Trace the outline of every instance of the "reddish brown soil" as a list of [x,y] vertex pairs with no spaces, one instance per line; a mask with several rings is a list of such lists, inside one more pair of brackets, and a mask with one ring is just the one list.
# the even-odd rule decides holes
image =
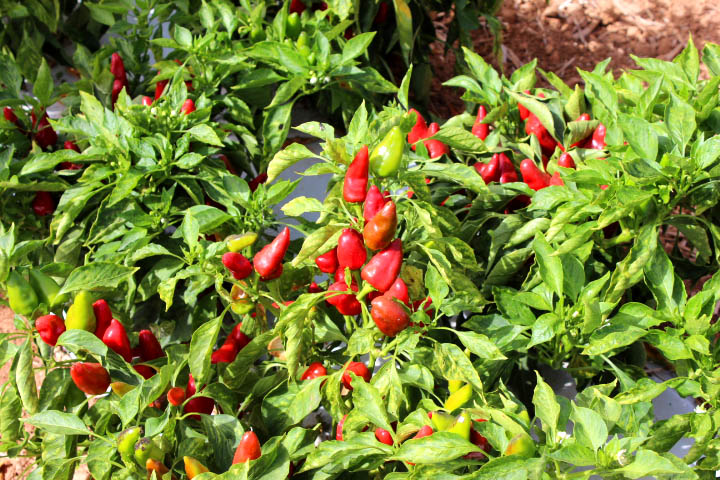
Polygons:
[[[720,3],[715,0],[675,1],[669,0],[553,0],[506,0],[498,15],[503,27],[502,67],[507,75],[517,68],[537,58],[539,68],[556,73],[568,84],[573,85],[582,81],[576,69],[592,70],[595,65],[606,58],[612,58],[610,66],[618,75],[621,70],[637,68],[630,55],[671,60],[684,48],[690,34],[699,50],[707,42],[720,43]],[[438,42],[433,47],[432,63],[439,75],[433,86],[434,94],[431,100],[431,109],[440,116],[446,118],[463,110],[463,102],[458,100],[458,89],[441,88],[440,83],[454,76],[455,57],[453,52],[444,53],[442,44]],[[488,30],[480,30],[473,33],[475,51],[497,67],[498,63],[492,52],[492,36]],[[439,16],[436,24],[440,39],[444,36],[447,18]]]

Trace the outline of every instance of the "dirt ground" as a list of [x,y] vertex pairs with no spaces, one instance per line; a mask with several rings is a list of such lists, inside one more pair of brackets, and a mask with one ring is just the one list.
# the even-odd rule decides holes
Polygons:
[[[715,0],[549,0],[506,0],[498,15],[503,27],[503,67],[507,75],[517,68],[537,57],[539,68],[556,73],[571,86],[582,81],[576,69],[592,70],[595,65],[606,58],[612,58],[610,66],[618,75],[621,70],[637,67],[629,54],[671,60],[685,47],[690,33],[696,46],[701,50],[706,42],[720,43],[720,3]],[[463,111],[463,102],[459,101],[457,89],[442,88],[440,84],[454,75],[455,58],[452,52],[445,54],[443,44],[439,42],[433,45],[433,65],[439,74],[433,86],[434,95],[431,101],[431,109],[440,116],[445,118]],[[492,36],[488,30],[478,30],[473,36],[475,51],[497,67],[499,63],[492,58]],[[446,17],[438,16],[436,25],[440,38],[444,35]]]

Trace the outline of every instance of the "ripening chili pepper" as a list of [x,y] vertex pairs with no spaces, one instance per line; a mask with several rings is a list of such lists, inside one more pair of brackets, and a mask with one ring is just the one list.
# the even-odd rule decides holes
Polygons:
[[249,182],[248,183],[249,189],[250,187],[251,192],[254,192],[260,184],[264,184],[267,180],[268,176],[266,172],[264,172],[259,174],[259,175]]
[[80,390],[89,395],[99,395],[106,392],[110,384],[110,377],[106,369],[100,363],[77,362],[72,365],[70,371],[72,380]]
[[[191,373],[189,376],[186,392],[187,397],[190,398],[184,405],[184,413],[194,413],[211,414],[214,408],[215,403],[213,399],[206,397],[199,397],[191,398],[196,392],[196,383]],[[192,415],[188,418],[200,420],[200,415]]]
[[309,365],[309,366],[302,375],[301,378],[302,381],[309,380],[321,377],[328,375],[326,369],[321,362],[315,362]]
[[30,285],[37,295],[39,302],[44,304],[48,307],[52,307],[67,300],[67,295],[57,295],[60,291],[60,287],[54,279],[41,271],[42,270],[33,269],[29,271],[28,281]]
[[[78,164],[71,162],[61,162],[59,166],[60,170],[78,170],[83,168],[82,164]],[[75,142],[71,141],[72,140],[68,140],[64,142],[63,148],[67,150],[72,150],[81,153],[80,149]]]
[[286,29],[285,31],[287,40],[291,41],[297,39],[302,29],[301,21],[300,16],[298,12],[292,12],[287,16],[286,25]]
[[549,181],[549,186],[563,186],[565,185],[563,180],[560,175],[559,172],[556,171],[552,176]]
[[336,427],[336,440],[341,441],[343,441],[343,431],[344,423],[347,418],[348,414],[345,414],[338,423]]
[[407,140],[410,145],[412,150],[414,151],[416,147],[414,144],[419,141],[427,137],[427,131],[428,127],[424,118],[418,111],[414,109],[410,109],[408,113],[416,113],[416,123],[408,134],[407,136]]
[[20,127],[20,124],[18,118],[14,113],[12,107],[6,106],[3,110],[4,118],[8,121],[15,124],[16,126]]
[[363,240],[363,235],[351,228],[344,229],[338,240],[338,245],[336,250],[337,254],[338,268],[344,272],[345,267],[355,270],[362,268],[367,258],[367,252]]
[[120,433],[117,439],[118,452],[123,460],[132,461],[134,454],[134,448],[142,433],[142,428],[138,426],[127,429]]
[[398,126],[394,126],[390,130],[379,144],[373,150],[369,160],[372,169],[375,174],[381,177],[386,177],[395,174],[400,167],[405,146],[402,129]]
[[346,202],[351,203],[361,203],[365,200],[367,192],[367,187],[369,175],[369,158],[368,147],[364,145],[356,154],[354,159],[348,167],[344,178],[343,191],[343,197]]
[[236,450],[232,462],[233,465],[247,462],[251,460],[255,460],[261,456],[261,447],[257,436],[252,430],[244,433]]
[[487,111],[485,105],[480,105],[478,111],[475,122],[472,127],[472,134],[481,139],[481,140],[485,140],[489,134],[489,125],[481,122],[483,121],[487,115]]
[[141,104],[144,106],[151,106],[153,102],[153,100],[151,97],[147,96],[143,96],[141,100]]
[[[425,140],[424,144],[428,152],[430,158],[433,159],[437,158],[443,155],[449,154],[449,149],[447,145],[440,141],[435,139]],[[431,123],[428,128],[427,132],[429,136],[435,135],[439,130],[439,125],[436,123]]]
[[[397,225],[397,214],[394,202],[390,201],[385,203],[378,213],[366,224],[363,230],[363,238],[366,246],[371,250],[376,251],[385,248],[392,241],[395,236]],[[340,259],[342,266],[342,260]]]
[[548,186],[549,184],[550,177],[547,173],[540,171],[535,162],[530,159],[524,159],[520,165],[520,170],[524,182],[532,189],[537,191]]
[[354,373],[356,376],[362,378],[365,382],[369,382],[371,378],[371,373],[368,368],[364,363],[360,362],[350,362],[344,371],[341,378],[342,384],[349,390],[354,390],[351,384],[352,380],[350,372]]
[[62,318],[54,314],[49,314],[36,318],[35,325],[41,339],[47,344],[51,346],[55,346],[59,337],[65,330],[65,326]]
[[65,325],[68,330],[75,329],[80,329],[95,333],[97,323],[94,315],[92,297],[90,293],[86,291],[81,291],[75,295],[73,303],[68,309],[65,320]]
[[376,185],[372,185],[367,194],[363,207],[363,217],[366,222],[370,221],[380,210],[383,207],[387,200],[380,191]]
[[188,115],[196,111],[195,102],[191,99],[186,99],[182,106],[180,110],[184,115]]
[[337,248],[334,248],[329,251],[319,256],[314,260],[319,269],[324,273],[333,274],[337,271],[338,263]]
[[52,214],[55,210],[55,203],[50,193],[45,191],[38,191],[32,203],[32,207],[34,212],[37,216],[46,216]]
[[400,271],[403,255],[401,239],[396,239],[385,249],[374,255],[361,271],[361,278],[381,292],[385,292],[392,286]]
[[409,294],[407,286],[403,280],[398,276],[388,291],[385,294],[396,299],[408,306],[410,305]]
[[525,130],[528,135],[535,135],[537,138],[544,153],[550,154],[554,151],[557,144],[555,140],[550,134],[544,125],[540,121],[538,117],[531,113],[525,125]]
[[447,411],[452,412],[463,406],[471,400],[473,392],[471,384],[466,384],[451,394],[445,402],[444,407]]
[[111,56],[111,63],[110,70],[114,77],[123,81],[123,83],[126,83],[126,73],[123,61],[121,57],[118,53],[113,53]]
[[192,457],[184,456],[183,458],[185,471],[187,475],[189,480],[193,479],[197,476],[203,473],[209,472],[209,469],[200,462]]
[[377,326],[382,333],[389,337],[393,337],[410,325],[410,318],[405,308],[387,293],[372,300],[371,316]]
[[252,264],[245,256],[238,252],[227,252],[222,257],[222,263],[233,275],[236,280],[241,280],[246,278],[251,275],[253,268]]
[[[341,281],[337,281],[328,287],[327,294],[327,303],[336,307],[339,313],[343,315],[350,315],[352,316],[360,314],[362,309],[360,304],[355,295],[351,294],[332,295],[333,292],[348,292],[348,287],[344,280]],[[358,291],[357,285],[353,282],[350,288],[354,293]]]
[[92,304],[93,312],[96,322],[94,333],[98,338],[102,339],[107,329],[110,325],[112,320],[112,313],[110,307],[104,299],[100,299]]
[[481,176],[486,184],[488,184],[494,181],[497,182],[500,180],[501,172],[499,165],[499,154],[495,153],[492,157],[491,160],[487,163],[478,162],[474,164],[474,167]]
[[124,327],[118,320],[112,318],[110,326],[106,330],[101,341],[125,359],[126,362],[130,362],[132,359],[131,349],[128,337]]
[[577,167],[576,166],[572,157],[569,153],[562,153],[558,159],[558,165],[562,167],[575,169]]
[[282,266],[282,260],[289,246],[290,240],[290,232],[288,227],[285,227],[281,233],[270,243],[262,248],[254,257],[253,261],[255,270],[261,277],[270,277],[278,268]]
[[240,235],[231,235],[226,238],[227,245],[229,251],[234,252],[239,252],[245,248],[252,245],[257,241],[258,235],[254,232],[247,232]]
[[133,365],[133,369],[142,376],[146,380],[152,377],[157,373],[152,367],[145,365],[140,364],[138,365]]
[[115,79],[113,82],[111,96],[111,102],[114,107],[120,93],[125,87],[124,83],[119,79]]
[[[152,458],[148,458],[145,463],[145,467],[147,472],[147,478],[150,479],[153,477],[153,472],[156,479],[161,479],[166,474],[171,471],[160,461]],[[175,480],[178,478],[174,475],[171,475],[171,480]]]
[[165,80],[161,80],[156,83],[155,93],[154,97],[156,101],[157,100],[162,96],[163,92],[169,81],[167,79]]
[[606,129],[605,125],[600,123],[593,133],[592,138],[591,144],[591,148],[599,150],[603,150],[606,146],[606,140],[605,142],[606,133]]
[[374,433],[377,440],[382,443],[388,445],[392,446],[394,442],[392,436],[390,432],[380,427],[377,427]]
[[[43,149],[56,144],[58,139],[57,134],[49,123],[47,112],[44,112],[43,115],[37,124],[37,129],[34,138],[38,145]],[[34,112],[31,112],[32,127],[36,128],[36,116]]]
[[382,25],[386,23],[388,16],[389,8],[389,4],[385,1],[381,1],[378,6],[378,11],[374,19],[373,24],[376,25]]
[[139,355],[142,361],[147,362],[151,361],[155,359],[164,357],[165,354],[156,337],[150,330],[144,329],[139,332]]
[[171,405],[176,407],[181,405],[185,401],[186,395],[185,389],[181,387],[172,387],[167,393],[167,400]]

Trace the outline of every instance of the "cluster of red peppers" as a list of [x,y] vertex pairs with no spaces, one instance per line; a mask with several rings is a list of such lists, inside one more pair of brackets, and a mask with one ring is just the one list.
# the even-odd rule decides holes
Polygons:
[[39,121],[35,112],[31,112],[31,118],[32,126],[29,132],[25,131],[19,119],[11,107],[4,107],[3,112],[4,118],[8,121],[16,125],[19,131],[24,134],[26,133],[35,140],[35,142],[44,150],[57,144],[58,136],[52,127],[49,122],[49,118],[45,110]]
[[416,109],[410,109],[408,113],[414,113],[416,116],[416,123],[408,134],[407,139],[411,146],[412,150],[416,149],[415,143],[422,140],[426,148],[431,159],[434,159],[449,153],[449,149],[447,145],[440,141],[435,139],[423,140],[434,135],[438,132],[440,128],[438,124],[433,121],[429,126],[422,115]]

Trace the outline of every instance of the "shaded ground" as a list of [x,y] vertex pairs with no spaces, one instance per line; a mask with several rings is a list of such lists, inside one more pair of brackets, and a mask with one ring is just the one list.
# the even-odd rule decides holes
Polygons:
[[[571,85],[582,82],[576,68],[590,70],[599,62],[607,58],[613,58],[610,65],[613,70],[636,68],[629,54],[671,60],[684,48],[691,33],[697,47],[701,49],[706,42],[720,43],[720,3],[715,0],[696,0],[692,2],[676,0],[556,0],[506,0],[498,16],[503,26],[503,67],[507,74],[537,57],[539,68],[554,72]],[[439,74],[433,86],[434,92],[431,107],[440,116],[447,117],[461,112],[465,105],[457,99],[458,90],[441,88],[440,83],[452,77],[455,60],[453,53],[444,54],[442,44],[438,43],[433,46],[433,64]],[[479,30],[473,36],[475,51],[497,67],[498,63],[492,56],[492,37],[489,31]],[[444,24],[447,19],[441,16],[436,19],[440,36],[444,35]]]

